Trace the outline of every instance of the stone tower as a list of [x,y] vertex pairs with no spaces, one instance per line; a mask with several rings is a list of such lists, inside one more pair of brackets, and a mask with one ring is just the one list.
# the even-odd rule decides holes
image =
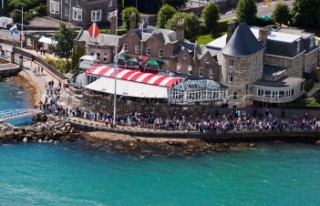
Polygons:
[[221,83],[228,87],[228,95],[227,100],[229,104],[229,107],[235,107],[242,108],[251,105],[251,85],[256,81],[262,78],[263,66],[263,56],[264,46],[259,42],[251,31],[248,25],[242,22],[236,29],[225,47],[221,51],[222,55],[221,76]]

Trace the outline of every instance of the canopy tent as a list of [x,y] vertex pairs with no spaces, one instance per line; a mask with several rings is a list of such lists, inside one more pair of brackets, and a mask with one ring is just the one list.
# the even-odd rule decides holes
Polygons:
[[[168,88],[159,86],[149,85],[148,85],[141,83],[117,79],[117,95],[134,97],[141,98],[147,98],[164,99],[168,98]],[[97,80],[86,86],[85,88],[88,89],[101,92],[107,93],[114,94],[114,90],[115,86],[114,80],[115,79],[102,77]]]
[[271,16],[267,15],[263,15],[265,16],[259,16],[258,19],[263,22],[268,23],[266,22],[271,22],[273,20]]
[[43,43],[50,45],[55,45],[58,43],[56,41],[48,37],[43,36],[37,41]]
[[137,63],[141,61],[141,59],[133,57],[132,57],[128,59],[128,61]]
[[160,66],[164,64],[164,62],[157,60],[154,59],[147,61],[146,64],[154,66]]
[[[183,79],[179,77],[172,77],[156,75],[155,74],[142,72],[120,68],[118,68],[118,72],[117,77],[119,79],[136,82],[157,86],[160,86],[170,88],[175,85],[182,81]],[[103,66],[94,66],[87,70],[86,73],[88,75],[103,76],[111,78],[115,77],[114,71],[114,67],[102,65]]]

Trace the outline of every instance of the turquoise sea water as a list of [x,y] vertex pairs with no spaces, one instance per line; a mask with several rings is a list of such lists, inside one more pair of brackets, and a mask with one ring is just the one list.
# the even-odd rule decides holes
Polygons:
[[172,158],[148,157],[144,159],[116,154],[109,154],[93,149],[89,149],[75,144],[62,144],[56,145],[31,143],[27,144],[6,144],[0,146],[0,205],[162,205],[281,205],[319,205],[320,165],[320,148],[317,146],[297,144],[260,145],[256,148],[247,148],[227,153],[220,153],[190,158]]
[[[259,145],[255,148],[246,148],[226,153],[214,153],[203,156],[167,158],[155,157],[147,157],[143,159],[114,153],[110,154],[81,144],[54,144],[22,143],[18,144],[0,144],[0,205],[130,205],[181,205],[185,206],[204,205],[302,205],[320,205],[320,147],[312,145],[292,144]],[[0,81],[0,110],[27,107],[27,91],[7,81]],[[30,122],[30,118],[16,120],[10,123],[19,124]]]
[[[0,79],[0,111],[12,109],[30,108],[30,105],[27,100],[28,98],[28,91],[20,86],[15,84],[8,78],[4,79]],[[27,124],[32,122],[30,117],[27,117],[15,120],[11,120],[7,122],[13,125]]]

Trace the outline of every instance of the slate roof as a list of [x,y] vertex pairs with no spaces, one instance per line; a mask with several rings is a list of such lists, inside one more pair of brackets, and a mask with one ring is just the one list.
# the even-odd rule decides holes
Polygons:
[[84,41],[89,44],[91,43],[93,44],[97,43],[103,46],[103,45],[110,46],[117,46],[118,44],[118,39],[121,37],[119,36],[108,34],[104,34],[100,33],[95,40],[91,40],[89,32],[86,30],[82,30],[82,32],[80,32],[78,36],[75,40],[80,41]]
[[171,30],[156,28],[147,28],[143,29],[143,33],[140,28],[136,28],[138,29],[134,29],[133,32],[136,33],[139,39],[145,41],[152,36],[153,33],[155,33],[161,42],[165,44],[167,43],[171,43],[175,41],[176,41],[176,32],[175,32]]
[[263,49],[263,45],[259,42],[251,31],[248,25],[244,23],[241,23],[234,32],[228,43],[226,45],[222,50],[222,53],[231,56],[248,56],[253,54]]

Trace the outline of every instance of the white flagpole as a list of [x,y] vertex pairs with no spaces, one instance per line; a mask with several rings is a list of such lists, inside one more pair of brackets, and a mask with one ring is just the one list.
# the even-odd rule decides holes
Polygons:
[[[114,72],[115,76],[114,81],[115,79],[114,84],[115,82],[114,89],[114,104],[113,121],[113,126],[116,127],[116,117],[117,101],[117,92],[116,94],[117,90],[117,67],[118,59],[117,55],[118,53],[118,49],[119,39],[118,39],[116,47],[115,58],[116,58],[115,61]],[[117,35],[117,15],[118,15],[116,12],[116,37]]]
[[21,32],[21,49],[23,46],[23,6],[22,8],[22,19]]

